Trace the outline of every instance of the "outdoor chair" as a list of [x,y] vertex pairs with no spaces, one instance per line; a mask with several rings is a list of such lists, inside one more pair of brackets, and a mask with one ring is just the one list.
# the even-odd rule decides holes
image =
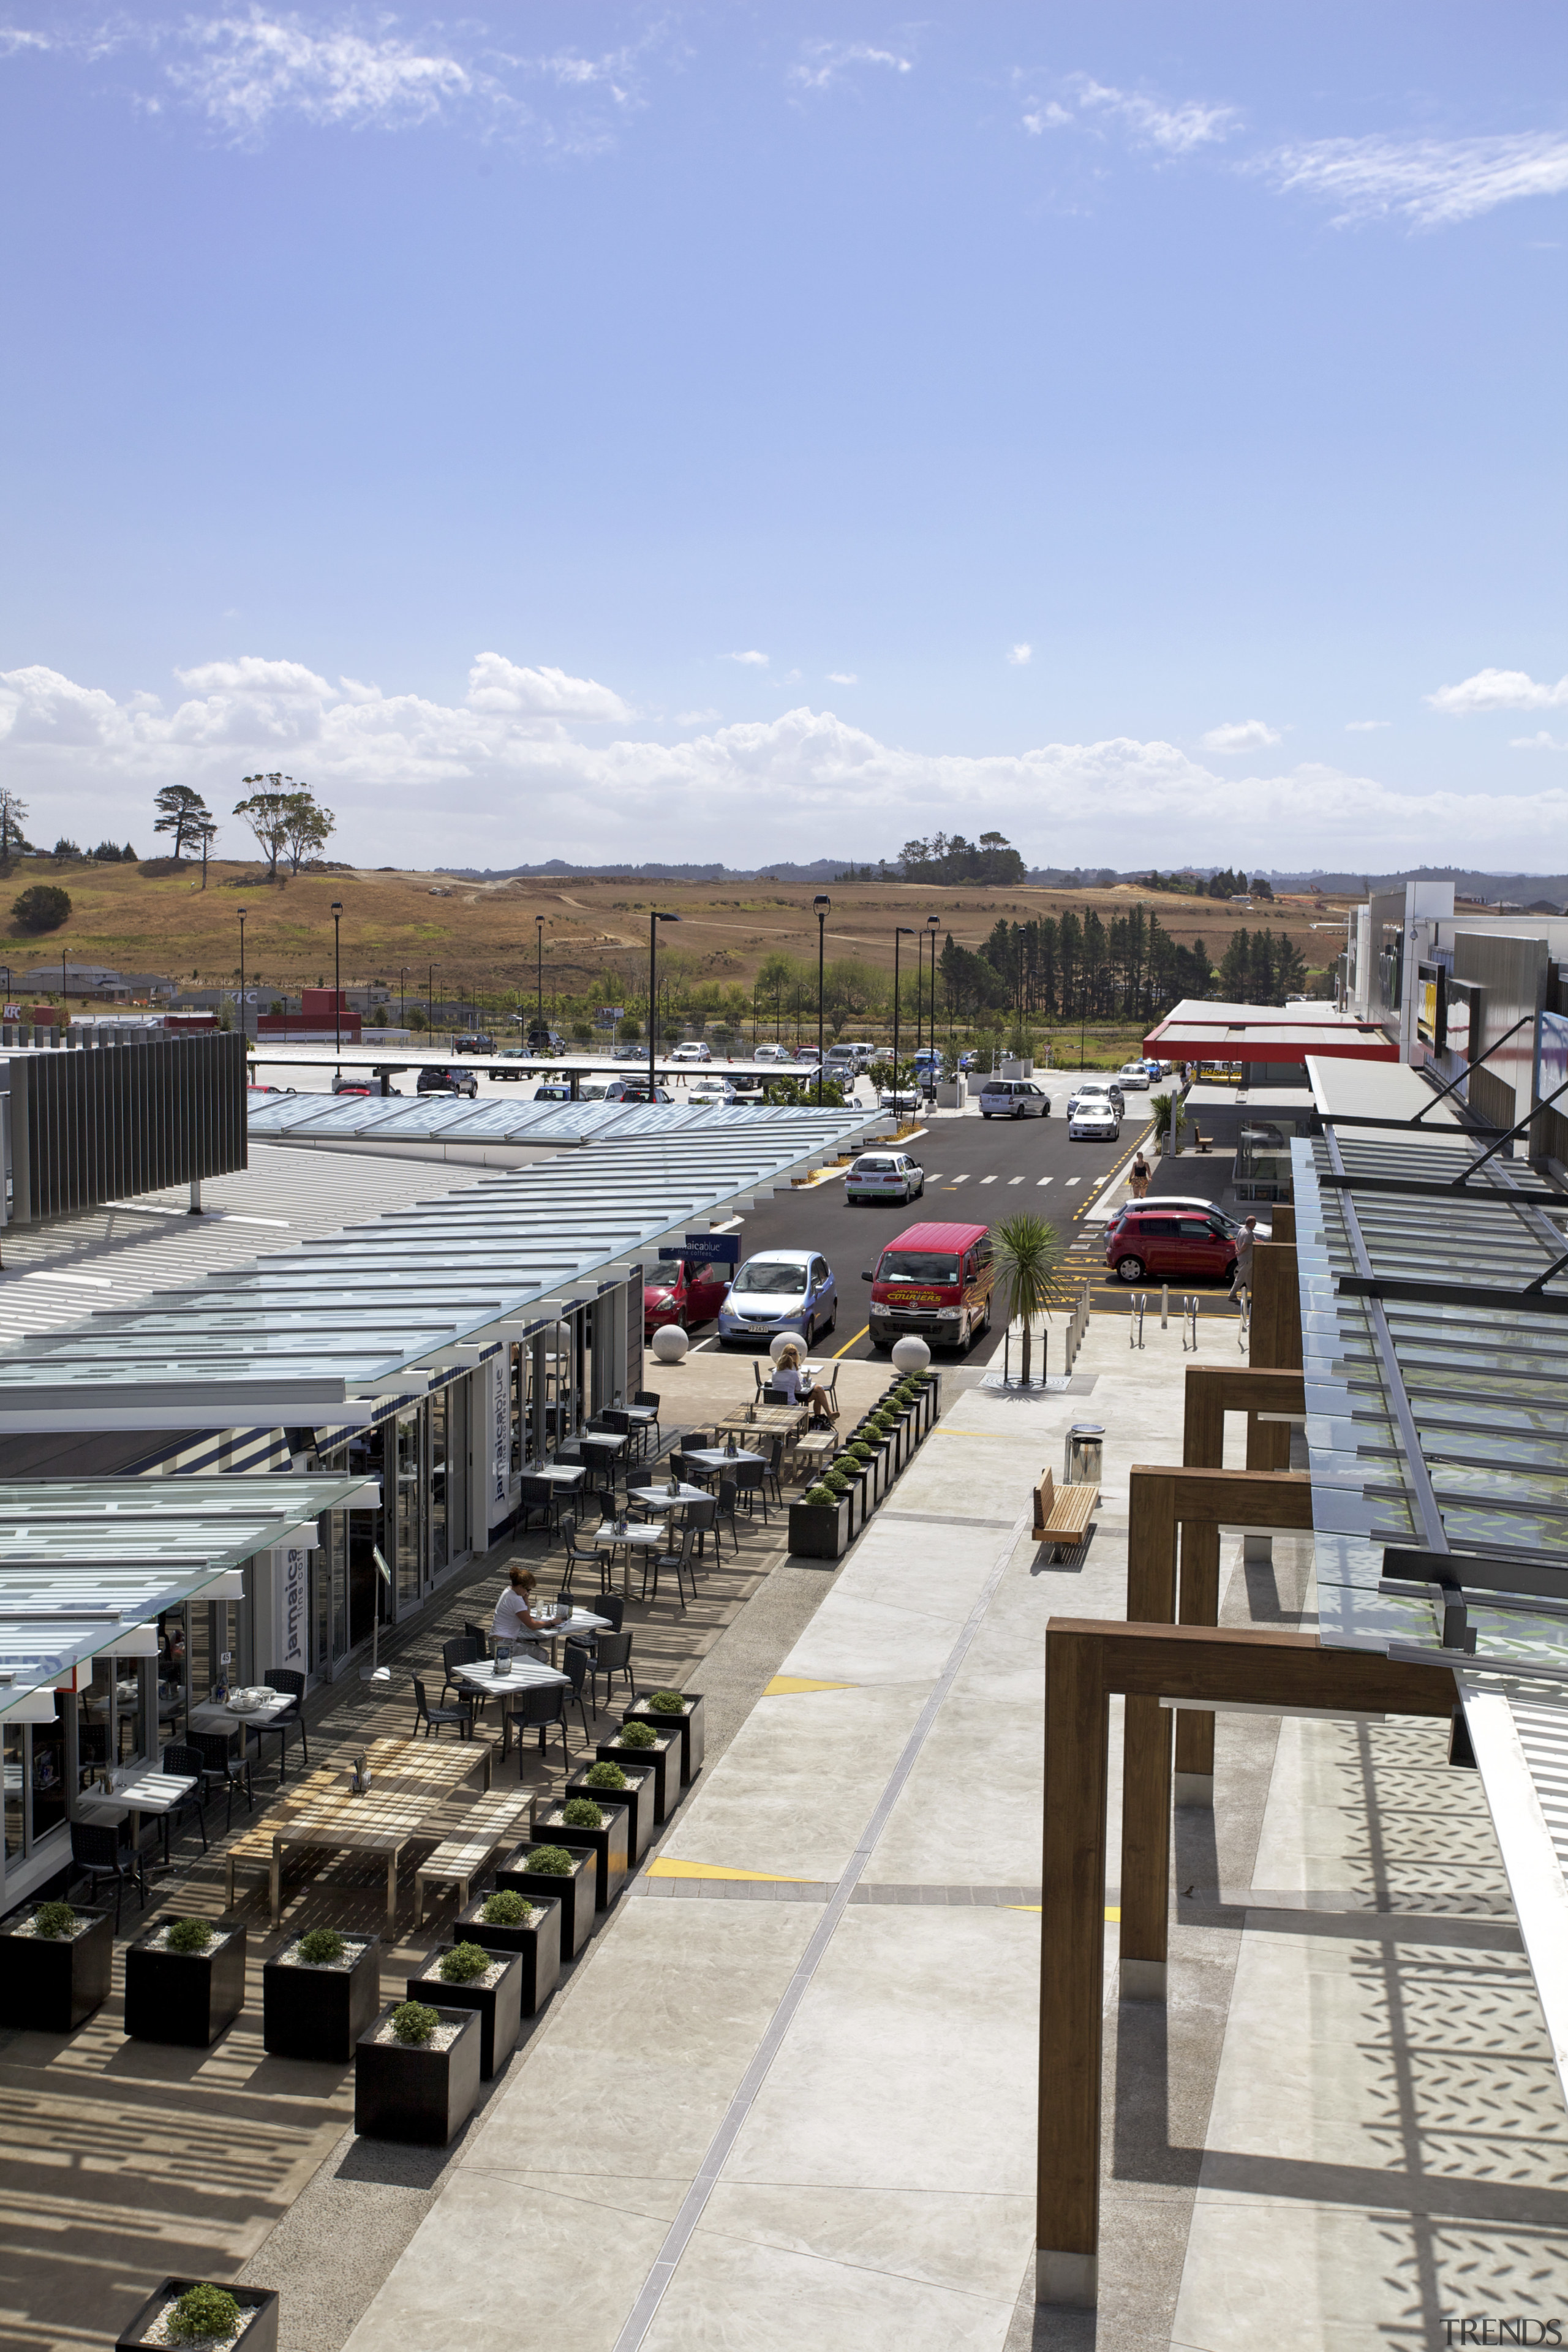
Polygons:
[[775,1504],[782,1509],[784,1503],[781,1476],[785,1440],[776,1434],[771,1441],[769,1447],[769,1458],[764,1467],[764,1488],[771,1494]]
[[726,1523],[730,1526],[734,1550],[738,1554],[740,1549],[736,1515],[737,1486],[733,1476],[722,1476],[719,1483],[715,1510],[716,1534],[716,1551],[719,1548],[718,1523]]
[[651,1471],[638,1471],[628,1474],[626,1482],[627,1508],[634,1509],[638,1508],[639,1496],[656,1484],[656,1474]]
[[630,1664],[633,1633],[619,1631],[598,1636],[596,1650],[589,1664],[591,1697],[597,1714],[596,1693],[597,1677],[602,1674],[605,1682],[606,1708],[610,1698],[614,1675],[625,1675],[628,1687],[629,1705],[637,1705],[637,1690]]
[[660,1404],[660,1393],[640,1390],[634,1392],[632,1402],[637,1406],[651,1409],[655,1416],[651,1425],[653,1444],[656,1453],[663,1443],[658,1416]]
[[579,1544],[577,1535],[577,1522],[574,1517],[569,1516],[562,1521],[562,1530],[566,1545],[565,1563],[558,1595],[560,1601],[570,1601],[574,1569],[581,1563],[597,1570],[602,1555],[595,1546]]
[[[585,1744],[590,1736],[584,1699],[584,1686],[591,1684],[591,1669],[588,1658],[582,1650],[569,1646],[563,1659],[563,1668],[567,1675],[571,1687],[566,1703],[577,1705]],[[592,1691],[590,1687],[589,1700],[592,1704]],[[596,1717],[598,1711],[595,1706],[593,1710]]]
[[599,1515],[601,1527],[613,1520],[620,1508],[612,1485],[602,1489],[592,1498]]
[[412,1678],[416,1705],[415,1737],[418,1737],[419,1726],[424,1723],[426,1738],[437,1736],[442,1726],[451,1724],[458,1726],[460,1738],[471,1737],[473,1729],[473,1709],[467,1703],[454,1707],[439,1706],[434,1709],[428,1707],[425,1682],[418,1675]]
[[459,1700],[482,1711],[483,1695],[465,1690],[457,1679],[457,1669],[463,1665],[474,1664],[486,1655],[485,1646],[471,1636],[466,1635],[449,1641],[443,1645],[442,1656],[445,1677],[441,1696],[443,1706],[448,1690],[456,1689]]
[[718,1505],[716,1498],[710,1496],[703,1500],[685,1505],[683,1514],[684,1525],[696,1538],[696,1553],[699,1558],[704,1554],[706,1534],[715,1529]]
[[566,1736],[565,1706],[568,1694],[566,1685],[531,1687],[520,1693],[515,1703],[509,1706],[505,1717],[502,1753],[503,1760],[510,1748],[513,1727],[518,1732],[519,1780],[523,1778],[524,1732],[537,1727],[541,1755],[545,1754],[547,1731],[552,1725],[559,1727],[562,1741],[563,1760],[569,1770],[571,1762]]
[[75,1821],[71,1822],[71,1853],[75,1870],[89,1879],[89,1901],[96,1902],[99,1880],[108,1878],[115,1882],[115,1933],[119,1933],[123,1886],[128,1879],[136,1888],[139,1908],[145,1906],[146,1892],[140,1855],[132,1848],[121,1844],[119,1825]]
[[479,1645],[478,1656],[483,1659],[489,1656],[491,1636],[489,1630],[470,1621],[464,1621],[463,1634],[465,1638],[478,1642]]
[[[605,1620],[612,1631],[618,1633],[622,1627],[626,1604],[624,1598],[618,1593],[605,1592],[595,1601],[592,1613]],[[595,1632],[584,1632],[566,1636],[566,1648],[580,1648],[592,1659],[598,1644],[605,1636]]]
[[715,1474],[709,1466],[694,1461],[685,1450],[671,1453],[670,1465],[675,1475],[684,1483],[702,1488]]
[[171,1743],[163,1750],[161,1769],[167,1775],[195,1780],[195,1787],[174,1803],[162,1817],[164,1866],[169,1865],[171,1828],[186,1813],[194,1811],[201,1836],[204,1852],[208,1850],[203,1800],[203,1760],[198,1751],[182,1743]]
[[546,1533],[550,1532],[557,1509],[557,1492],[554,1481],[535,1476],[523,1476],[520,1482],[519,1498],[514,1522],[516,1531],[526,1534],[530,1526],[536,1518]]
[[274,1717],[271,1727],[280,1733],[279,1785],[284,1781],[288,1739],[290,1732],[299,1731],[305,1765],[309,1768],[308,1734],[302,1710],[306,1676],[298,1671],[282,1667],[265,1671],[263,1681],[267,1686],[290,1696],[293,1705]]
[[770,1384],[761,1391],[761,1402],[767,1405],[794,1406],[799,1401],[789,1390]]
[[733,1475],[738,1499],[744,1498],[749,1517],[752,1514],[755,1501],[761,1502],[764,1526],[768,1523],[766,1486],[767,1466],[766,1463],[746,1464],[736,1464]]
[[[690,1575],[690,1557],[694,1530],[689,1526],[681,1528],[677,1546],[669,1550],[650,1550],[645,1557],[641,1599],[658,1601],[660,1570],[674,1571],[680,1608],[684,1613],[687,1604],[684,1580]],[[653,1580],[651,1596],[649,1591],[649,1577]]]
[[186,1744],[202,1758],[202,1791],[205,1803],[209,1781],[223,1784],[226,1792],[226,1835],[232,1822],[233,1796],[237,1786],[243,1789],[247,1812],[253,1809],[254,1796],[249,1756],[232,1757],[226,1734],[192,1732]]

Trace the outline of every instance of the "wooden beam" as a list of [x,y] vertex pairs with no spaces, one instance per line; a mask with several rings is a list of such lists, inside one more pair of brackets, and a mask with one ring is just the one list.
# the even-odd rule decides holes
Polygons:
[[1396,1664],[1377,1653],[1323,1649],[1311,1634],[1053,1619],[1047,1627],[1037,2221],[1037,2300],[1091,2308],[1097,2300],[1102,2046],[1107,1746],[1110,1695],[1156,1705],[1163,1697],[1447,1717],[1455,1702],[1454,1680],[1447,1669]]
[[1279,1370],[1240,1364],[1189,1367],[1185,1375],[1183,1466],[1223,1467],[1224,1414],[1230,1411],[1247,1413],[1249,1442],[1252,1423],[1258,1412],[1305,1413],[1304,1381],[1300,1369]]
[[1302,1361],[1297,1253],[1293,1243],[1255,1242],[1253,1255],[1250,1352],[1251,1363],[1265,1369],[1300,1370]]
[[1293,1203],[1276,1202],[1269,1212],[1272,1242],[1294,1244],[1297,1235],[1295,1207]]

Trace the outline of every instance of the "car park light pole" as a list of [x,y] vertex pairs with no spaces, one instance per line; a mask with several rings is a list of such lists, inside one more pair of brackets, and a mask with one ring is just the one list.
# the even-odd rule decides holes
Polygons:
[[343,909],[342,902],[335,900],[330,905],[334,925],[334,999],[335,1052],[340,1057],[342,1040],[341,1033],[342,1018],[341,990],[341,919]]
[[543,1029],[542,1015],[542,935],[544,919],[542,913],[535,916],[536,927],[536,999],[535,1053],[541,1050],[538,1041]]
[[681,919],[676,914],[653,911],[649,919],[649,981],[648,1002],[649,1030],[648,1049],[648,1076],[651,1102],[657,1101],[657,1084],[655,1066],[658,1035],[656,962],[657,955],[658,926],[662,923],[676,922]]
[[825,926],[826,916],[831,908],[830,897],[820,893],[814,899],[813,905],[819,925],[818,994],[818,1055],[816,1093],[817,1107],[821,1108],[823,1100],[824,1025],[824,977]]
[[926,919],[926,928],[931,948],[931,1003],[930,1052],[931,1059],[927,1071],[927,1088],[931,1101],[935,1101],[934,1061],[936,1054],[935,1043],[937,932],[940,927],[939,919],[933,912]]
[[245,926],[248,909],[242,907],[237,909],[239,927],[239,1006],[241,1035],[245,1035]]
[[895,926],[895,982],[893,1014],[892,1087],[894,1115],[897,1119],[899,1108],[900,971],[900,942],[904,935],[920,937],[913,926]]

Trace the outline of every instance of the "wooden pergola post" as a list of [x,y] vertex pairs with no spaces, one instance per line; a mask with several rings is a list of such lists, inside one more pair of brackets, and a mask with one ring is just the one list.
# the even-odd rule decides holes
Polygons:
[[[1137,1466],[1131,1471],[1127,1584],[1128,1618],[1142,1624],[1175,1622],[1178,1527],[1184,1552],[1188,1530],[1194,1523],[1215,1530],[1226,1525],[1310,1530],[1310,1480],[1306,1473]],[[1165,1990],[1173,1784],[1172,1712],[1134,1694],[1127,1697],[1124,1724],[1120,1936],[1121,1992],[1126,1998],[1163,1999]],[[1206,1607],[1210,1624],[1217,1612],[1217,1569],[1213,1581],[1195,1592],[1191,1605]],[[1185,1590],[1182,1617],[1189,1622]]]
[[1447,1717],[1454,1703],[1454,1676],[1445,1668],[1392,1663],[1379,1653],[1322,1649],[1314,1636],[1279,1632],[1053,1619],[1047,1630],[1037,2218],[1037,2301],[1090,2308],[1097,2302],[1103,2007],[1103,1949],[1109,1701],[1112,1693],[1158,1707],[1160,1698]]

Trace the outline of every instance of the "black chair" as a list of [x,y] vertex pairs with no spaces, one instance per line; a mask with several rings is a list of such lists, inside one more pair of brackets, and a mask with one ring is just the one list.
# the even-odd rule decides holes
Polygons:
[[[690,1503],[683,1507],[684,1526],[696,1536],[696,1556],[703,1557],[707,1532],[715,1530],[718,1506],[716,1498],[710,1496],[702,1500]],[[718,1539],[715,1532],[716,1549]]]
[[518,1730],[519,1780],[522,1778],[524,1746],[523,1733],[531,1728],[538,1728],[540,1754],[546,1752],[546,1733],[552,1725],[560,1729],[564,1763],[569,1770],[571,1760],[566,1736],[565,1706],[568,1693],[566,1685],[536,1685],[519,1694],[516,1703],[509,1707],[505,1718],[502,1754],[503,1760],[510,1747],[512,1727]]
[[137,1889],[139,1908],[144,1906],[146,1893],[140,1855],[133,1849],[121,1844],[119,1825],[75,1821],[71,1824],[71,1853],[75,1870],[89,1878],[89,1901],[96,1901],[99,1880],[110,1877],[116,1884],[115,1928],[119,1932],[123,1885],[128,1879]]
[[795,1396],[788,1390],[771,1385],[762,1390],[760,1402],[768,1405],[794,1406],[798,1401]]
[[208,1841],[205,1830],[203,1794],[203,1760],[198,1751],[182,1743],[172,1743],[163,1750],[162,1769],[167,1775],[195,1780],[195,1787],[177,1801],[162,1817],[164,1866],[169,1865],[171,1828],[187,1812],[195,1811],[205,1852],[208,1850]]
[[565,1563],[558,1596],[560,1601],[570,1601],[572,1597],[571,1588],[574,1568],[580,1564],[597,1569],[602,1556],[600,1549],[593,1545],[581,1545],[577,1538],[577,1523],[574,1517],[569,1516],[562,1521],[562,1531],[566,1542]]
[[619,1507],[613,1486],[603,1488],[592,1498],[598,1511],[600,1526],[603,1527],[614,1519],[618,1513]]
[[473,1710],[467,1703],[455,1707],[437,1706],[435,1710],[428,1707],[424,1680],[416,1676],[412,1678],[416,1703],[416,1730],[413,1736],[417,1737],[421,1721],[425,1726],[426,1738],[437,1735],[442,1725],[454,1724],[458,1727],[459,1738],[471,1737],[473,1728]]
[[658,1392],[639,1390],[634,1392],[632,1402],[635,1405],[651,1409],[655,1416],[651,1425],[653,1444],[656,1454],[663,1444],[658,1417],[660,1396]]
[[656,1474],[650,1470],[628,1473],[626,1482],[626,1502],[629,1510],[637,1510],[641,1508],[639,1499],[644,1493],[657,1483]]
[[771,1492],[773,1501],[782,1509],[784,1506],[782,1488],[782,1466],[785,1440],[776,1434],[772,1440],[769,1448],[769,1456],[764,1472],[764,1488]]
[[226,1794],[226,1835],[232,1823],[232,1803],[236,1786],[243,1788],[247,1812],[253,1809],[254,1796],[249,1755],[234,1758],[229,1751],[226,1735],[192,1732],[186,1744],[201,1757],[203,1801],[205,1804],[210,1782],[223,1784]]
[[482,1694],[466,1691],[457,1678],[457,1668],[476,1663],[486,1654],[484,1646],[472,1636],[466,1634],[443,1644],[442,1654],[445,1678],[440,1698],[445,1706],[447,1689],[457,1689],[460,1702],[482,1707]]
[[463,1637],[476,1642],[479,1644],[478,1657],[488,1658],[490,1654],[490,1642],[492,1637],[488,1630],[469,1621],[464,1621]]
[[584,1685],[590,1684],[591,1673],[589,1661],[584,1652],[568,1645],[563,1660],[563,1664],[571,1687],[569,1703],[577,1704],[585,1744],[590,1737],[584,1700]]
[[720,1548],[717,1523],[728,1523],[731,1528],[733,1546],[737,1555],[740,1549],[736,1512],[737,1486],[733,1476],[724,1476],[720,1479],[715,1507],[716,1534],[716,1551]]
[[300,1738],[305,1766],[309,1768],[308,1734],[302,1710],[306,1685],[304,1675],[297,1670],[279,1668],[265,1671],[262,1680],[267,1686],[291,1697],[292,1705],[274,1717],[270,1727],[280,1733],[279,1786],[286,1777],[286,1758],[289,1733],[297,1730]]
[[744,1497],[749,1517],[752,1514],[754,1501],[761,1501],[764,1526],[768,1523],[767,1499],[765,1486],[767,1465],[763,1463],[736,1465],[733,1475],[738,1498]]
[[710,1466],[694,1461],[685,1450],[671,1453],[670,1465],[675,1474],[682,1482],[701,1488],[716,1475]]
[[525,1535],[535,1515],[545,1532],[549,1533],[553,1526],[558,1508],[557,1486],[555,1481],[537,1476],[523,1476],[520,1482],[519,1499],[514,1518],[514,1529]]
[[[674,1570],[682,1613],[686,1608],[685,1580],[690,1574],[690,1555],[694,1531],[689,1526],[681,1528],[678,1544],[670,1550],[651,1550],[645,1554],[641,1598],[658,1600],[660,1570]],[[651,1574],[652,1592],[650,1597],[648,1582]],[[693,1598],[696,1591],[692,1579]]]
[[590,1662],[591,1696],[597,1714],[596,1693],[597,1677],[602,1674],[605,1678],[606,1708],[610,1698],[613,1676],[624,1673],[629,1688],[629,1704],[637,1705],[637,1692],[630,1664],[633,1633],[619,1631],[598,1636],[596,1651]]
[[[605,1620],[612,1632],[618,1633],[622,1627],[626,1604],[622,1595],[605,1591],[595,1601],[592,1613]],[[566,1635],[564,1643],[568,1650],[580,1649],[592,1664],[598,1643],[605,1636],[595,1630]],[[601,1553],[601,1559],[607,1561],[612,1556],[607,1551]]]

